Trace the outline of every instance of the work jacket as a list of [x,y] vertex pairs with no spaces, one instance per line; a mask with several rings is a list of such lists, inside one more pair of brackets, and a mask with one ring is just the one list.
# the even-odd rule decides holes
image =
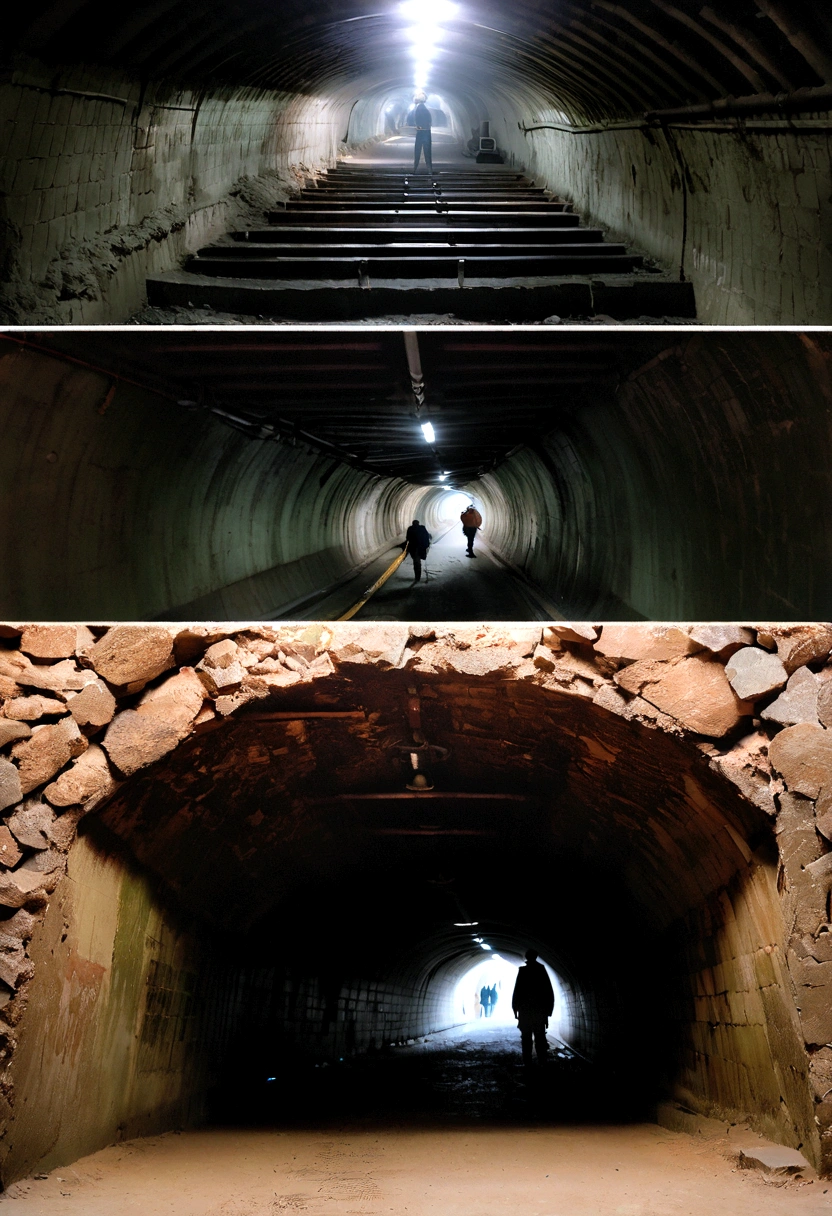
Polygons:
[[544,966],[539,961],[530,961],[519,969],[512,999],[512,1009],[522,1020],[547,1020],[552,1014],[555,1002],[555,996],[549,976]]

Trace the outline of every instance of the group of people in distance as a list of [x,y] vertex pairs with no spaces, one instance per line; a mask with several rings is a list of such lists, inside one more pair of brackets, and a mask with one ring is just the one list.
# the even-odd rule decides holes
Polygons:
[[[427,555],[432,539],[431,535],[425,525],[415,518],[406,533],[406,546],[413,563],[415,582],[421,579],[422,563],[426,561]],[[466,539],[466,555],[470,558],[476,558],[473,547],[476,534],[482,523],[482,516],[472,503],[461,514],[462,529]]]

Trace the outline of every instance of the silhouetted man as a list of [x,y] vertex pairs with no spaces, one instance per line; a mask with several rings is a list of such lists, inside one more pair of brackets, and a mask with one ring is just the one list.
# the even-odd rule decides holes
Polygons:
[[409,118],[416,127],[416,136],[414,150],[414,174],[418,169],[420,158],[423,154],[428,172],[432,172],[432,160],[431,131],[432,119],[430,111],[425,103],[427,99],[425,92],[419,91],[414,96],[415,106]]
[[480,514],[471,503],[462,513],[460,517],[463,526],[462,530],[466,538],[467,546],[467,557],[476,557],[473,551],[473,545],[477,530],[482,526],[482,518]]
[[524,1064],[531,1065],[533,1040],[538,1063],[542,1064],[547,1057],[548,1049],[546,1034],[549,1019],[553,1013],[555,1000],[553,988],[546,969],[537,959],[537,953],[530,949],[525,953],[526,965],[519,969],[512,999],[512,1008],[518,1020]]
[[490,987],[483,985],[480,991],[480,1002],[483,1014],[486,1018],[490,1016]]
[[408,529],[406,535],[407,547],[413,562],[415,581],[419,581],[421,577],[422,562],[426,560],[428,550],[432,538],[426,527],[417,520],[414,520]]
[[498,991],[496,983],[490,988],[490,994],[489,1017],[493,1014],[495,1008],[498,1001]]

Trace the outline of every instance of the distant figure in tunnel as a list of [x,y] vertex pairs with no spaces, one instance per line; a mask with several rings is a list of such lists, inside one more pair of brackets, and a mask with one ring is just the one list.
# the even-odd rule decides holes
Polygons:
[[406,535],[407,549],[413,561],[414,575],[414,580],[419,581],[421,577],[422,563],[426,560],[428,551],[432,538],[426,527],[417,520],[414,520],[408,529]]
[[491,991],[490,987],[483,985],[480,991],[480,1004],[483,1016],[487,1018],[490,1017],[491,1009]]
[[430,111],[426,105],[427,97],[423,91],[419,91],[414,96],[414,108],[408,116],[408,121],[417,128],[416,133],[414,152],[414,174],[418,169],[421,156],[424,155],[426,167],[429,173],[433,172],[432,161],[431,130],[432,120]]
[[496,983],[491,986],[490,995],[489,1016],[492,1015],[497,1004],[499,995]]
[[519,969],[512,999],[512,1007],[518,1022],[521,1038],[523,1061],[526,1065],[532,1065],[532,1047],[533,1041],[539,1065],[545,1062],[548,1052],[546,1033],[549,1019],[553,1013],[555,1001],[554,991],[546,969],[537,959],[536,951],[529,949],[525,953],[526,965]]
[[462,513],[460,517],[463,526],[462,529],[466,538],[467,546],[467,556],[472,557],[477,557],[473,550],[473,545],[477,530],[482,526],[482,517],[473,504],[470,504]]

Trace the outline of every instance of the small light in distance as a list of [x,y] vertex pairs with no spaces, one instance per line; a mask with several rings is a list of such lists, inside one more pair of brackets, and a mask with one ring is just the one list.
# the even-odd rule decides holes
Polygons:
[[447,478],[447,474],[442,474],[438,477],[440,481],[445,481]]
[[488,944],[484,942],[480,942],[480,948],[488,952],[492,952],[492,947]]
[[480,922],[454,922],[454,927],[472,927],[476,926]]
[[431,422],[427,422],[420,425],[423,432],[424,437],[427,442],[431,443],[435,442],[435,432]]

